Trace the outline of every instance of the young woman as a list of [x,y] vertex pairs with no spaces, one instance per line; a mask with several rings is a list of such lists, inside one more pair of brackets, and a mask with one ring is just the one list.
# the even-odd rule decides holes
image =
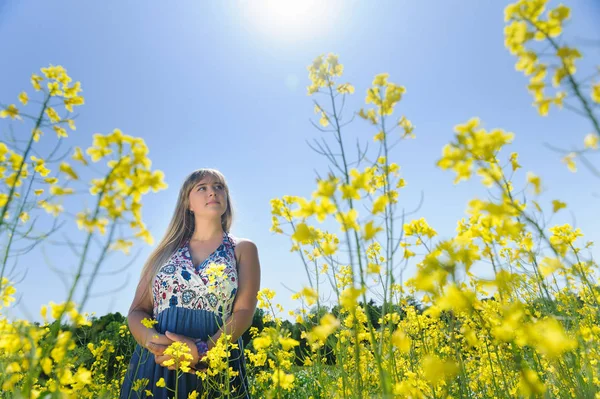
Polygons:
[[[181,187],[174,214],[164,237],[150,256],[143,268],[138,286],[128,314],[129,328],[137,343],[121,389],[120,398],[146,398],[146,389],[156,398],[172,398],[177,385],[178,398],[186,398],[195,390],[200,397],[218,397],[222,395],[194,372],[206,370],[207,365],[202,359],[223,333],[230,334],[232,343],[237,341],[239,348],[231,351],[229,364],[237,374],[229,380],[230,397],[250,398],[241,336],[250,327],[255,310],[260,282],[260,267],[256,245],[252,241],[236,238],[229,233],[233,215],[228,188],[223,175],[215,169],[200,169],[190,174]],[[177,371],[171,365],[163,366],[171,357],[164,353],[165,349],[175,341],[186,343],[192,356],[190,372],[181,373],[176,384]],[[142,319],[153,319],[158,322],[150,328],[142,323]],[[220,272],[214,274],[214,265],[220,265]],[[163,378],[166,386],[156,386]],[[148,378],[148,383],[136,382]]]

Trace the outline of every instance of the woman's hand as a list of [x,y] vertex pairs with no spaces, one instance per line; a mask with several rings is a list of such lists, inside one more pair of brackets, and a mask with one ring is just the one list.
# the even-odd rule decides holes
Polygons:
[[[193,358],[190,362],[190,367],[195,369],[195,367],[199,360],[199,356],[197,348],[195,344],[195,340],[189,337],[167,331],[165,333],[165,338],[172,342],[181,342],[187,345]],[[160,365],[172,358],[170,355],[164,355],[161,351],[161,353],[157,355],[155,353],[155,362]],[[171,370],[175,370],[175,364],[170,366],[164,366]]]
[[156,356],[161,356],[166,348],[174,342],[172,340],[164,335],[157,332],[150,334],[147,339],[144,346],[149,351]]

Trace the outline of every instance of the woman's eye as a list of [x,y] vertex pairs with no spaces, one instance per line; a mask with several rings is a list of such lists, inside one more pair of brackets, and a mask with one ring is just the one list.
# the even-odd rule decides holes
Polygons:
[[[224,186],[222,185],[217,185],[214,187],[220,190],[223,190],[224,188]],[[198,188],[198,191],[202,190],[200,189],[205,189],[206,187],[204,186],[202,186]]]

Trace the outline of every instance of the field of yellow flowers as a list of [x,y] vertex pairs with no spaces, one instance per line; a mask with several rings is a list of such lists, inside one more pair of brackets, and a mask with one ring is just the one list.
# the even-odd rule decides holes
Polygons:
[[[398,141],[415,137],[415,128],[408,118],[394,113],[406,90],[384,74],[376,75],[357,115],[372,127],[379,155],[371,162],[351,159],[344,142],[342,110],[346,96],[354,95],[353,84],[342,81],[343,69],[336,55],[318,56],[309,67],[309,93],[314,99],[317,127],[333,136],[332,145],[318,149],[332,162],[330,171],[309,198],[287,195],[272,200],[272,232],[290,236],[293,251],[297,251],[306,268],[308,285],[295,295],[300,307],[289,311],[297,324],[284,320],[286,313],[268,287],[259,293],[260,328],[252,327],[246,354],[253,396],[275,398],[531,398],[600,398],[600,287],[597,281],[598,265],[590,255],[582,231],[567,224],[546,226],[547,218],[568,206],[557,198],[546,211],[535,200],[541,189],[541,178],[531,171],[522,180],[518,154],[509,150],[514,135],[499,128],[489,129],[476,117],[456,126],[454,139],[443,148],[437,166],[454,174],[456,183],[477,176],[491,194],[488,200],[470,200],[467,217],[459,221],[455,238],[441,240],[423,217],[396,226],[398,197],[405,182],[388,153]],[[116,398],[134,346],[124,318],[91,320],[81,313],[88,295],[76,304],[72,298],[84,272],[92,276],[83,291],[87,293],[109,250],[129,251],[135,240],[153,243],[142,219],[142,196],[166,188],[162,171],[152,170],[145,141],[116,130],[106,135],[96,134],[89,149],[75,148],[71,163],[31,155],[37,142],[53,131],[62,141],[75,126],[70,113],[84,102],[79,81],[74,83],[62,66],[50,66],[31,76],[32,92],[21,92],[18,104],[1,105],[0,118],[32,122],[31,135],[25,144],[7,139],[0,142],[0,230],[3,262],[0,272],[0,398]],[[567,99],[576,105],[578,117],[589,119],[591,132],[582,138],[581,149],[567,154],[563,160],[572,171],[586,154],[598,150],[600,138],[600,79],[578,79],[576,64],[583,54],[562,41],[563,23],[570,18],[570,9],[562,4],[549,10],[545,0],[520,0],[505,7],[505,46],[516,58],[516,68],[530,78],[528,88],[542,117]],[[58,221],[62,216],[61,196],[75,195],[78,183],[91,195],[93,208],[80,211],[74,220],[85,235],[76,277],[65,303],[42,305],[43,324],[9,320],[1,313],[12,304],[17,287],[8,277],[7,258],[23,238],[42,240],[56,229],[34,238],[29,219],[45,212]],[[209,368],[200,376],[218,389],[228,371],[226,361],[231,345],[225,336],[209,354]],[[170,350],[177,359],[178,373],[189,372],[188,349],[174,344]],[[473,265],[482,261],[493,270],[493,279],[481,279],[470,272]],[[147,397],[149,380],[137,380],[129,398]],[[330,219],[339,222],[339,235],[310,224],[315,220],[320,223]],[[334,293],[334,303],[322,301],[323,283]],[[85,184],[79,177],[83,169],[100,175]],[[417,273],[405,279],[403,272],[409,262],[417,264]],[[28,96],[35,96],[42,108],[34,110]],[[375,293],[379,301],[374,312],[370,300]],[[203,392],[191,392],[189,398],[203,398]]]

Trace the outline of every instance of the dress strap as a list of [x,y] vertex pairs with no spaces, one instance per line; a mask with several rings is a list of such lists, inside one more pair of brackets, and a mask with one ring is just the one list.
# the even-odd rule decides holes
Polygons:
[[239,273],[239,267],[236,256],[235,251],[235,246],[237,245],[237,241],[235,237],[233,236],[228,232],[226,234],[226,239],[228,242],[227,246],[230,250],[230,255],[233,263],[235,267],[236,273]]
[[237,243],[234,237],[233,238],[229,232],[226,232],[225,235],[225,240],[227,240],[230,244],[232,248],[233,249],[234,249]]

